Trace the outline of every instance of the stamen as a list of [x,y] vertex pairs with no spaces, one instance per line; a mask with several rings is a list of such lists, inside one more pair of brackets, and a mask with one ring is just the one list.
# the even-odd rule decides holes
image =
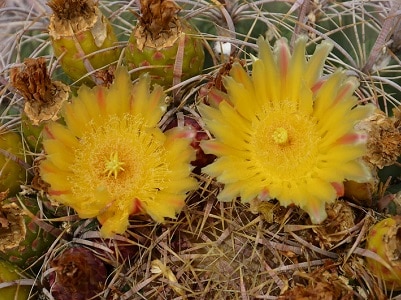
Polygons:
[[110,155],[110,159],[105,163],[105,168],[104,173],[106,173],[109,178],[112,174],[116,180],[118,174],[120,171],[124,171],[124,168],[122,167],[125,163],[121,161],[119,161],[118,154],[119,153],[115,152]]
[[275,129],[272,135],[272,137],[275,143],[281,145],[282,145],[288,142],[288,134],[287,130],[281,127],[277,127],[279,128]]

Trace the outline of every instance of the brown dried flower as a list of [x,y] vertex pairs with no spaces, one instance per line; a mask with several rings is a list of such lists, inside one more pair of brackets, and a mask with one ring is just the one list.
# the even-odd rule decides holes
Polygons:
[[154,39],[158,37],[162,31],[169,31],[172,27],[176,27],[177,18],[177,14],[180,9],[178,5],[173,1],[171,0],[140,0],[141,6],[141,16],[140,21],[141,25],[147,28],[149,32],[153,35],[152,38]]
[[36,190],[44,194],[48,194],[48,188],[51,186],[43,180],[40,175],[40,170],[39,166],[41,161],[45,159],[45,156],[39,156],[34,160],[32,170],[34,175],[31,183],[31,187]]
[[58,120],[58,113],[62,106],[62,105],[69,97],[70,88],[61,82],[57,81],[52,81],[47,71],[46,63],[44,58],[29,58],[25,60],[23,69],[16,67],[11,70],[10,78],[12,86],[18,90],[20,94],[24,97],[25,101],[24,111],[35,126],[44,121],[53,120]]
[[368,134],[367,153],[364,158],[368,162],[381,170],[383,167],[391,165],[395,163],[401,154],[401,135],[399,122],[401,121],[395,117],[389,117],[383,112],[377,109],[376,112],[366,119],[357,125],[357,129],[364,131]]
[[354,298],[352,287],[345,282],[337,272],[335,263],[328,262],[322,267],[317,269],[311,273],[297,272],[294,275],[294,281],[299,281],[299,284],[288,290],[278,297],[279,300],[313,300],[336,299],[350,300]]
[[[93,0],[50,0],[47,4],[53,11],[56,17],[60,20],[72,20],[80,17],[85,19],[89,19],[95,15],[95,4]],[[68,5],[65,3],[68,2]]]
[[0,252],[4,252],[10,249],[17,247],[26,234],[26,227],[23,216],[24,216],[23,211],[14,203],[0,204],[0,236],[1,240],[0,245]]
[[135,27],[134,34],[137,40],[137,45],[140,50],[143,50],[145,46],[160,49],[161,49],[173,46],[178,39],[182,31],[182,25],[178,18],[179,6],[172,0],[140,0],[141,6],[141,14],[139,20],[138,26]]
[[355,225],[354,221],[355,217],[353,212],[350,206],[345,202],[339,200],[334,203],[326,204],[326,211],[328,216],[326,220],[319,226],[312,228],[312,229],[317,235],[320,244],[323,248],[330,249],[338,243],[346,239],[350,234],[350,229]]
[[55,259],[51,262],[51,266],[55,268],[56,275],[52,272],[49,279],[52,294],[55,299],[62,300],[66,299],[71,300],[82,300],[91,299],[103,290],[103,286],[107,277],[107,271],[103,262],[92,253],[92,251],[82,247],[73,247],[63,252]]

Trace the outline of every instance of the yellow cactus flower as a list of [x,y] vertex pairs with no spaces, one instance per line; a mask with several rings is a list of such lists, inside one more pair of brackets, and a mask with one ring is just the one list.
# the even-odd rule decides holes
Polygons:
[[99,86],[92,89],[84,86],[79,90],[78,95],[63,107],[63,115],[66,125],[54,122],[45,127],[43,144],[47,156],[40,166],[41,176],[50,186],[48,193],[51,198],[75,209],[81,218],[97,217],[102,225],[101,234],[105,237],[109,237],[116,233],[123,233],[129,225],[129,215],[142,212],[149,214],[156,222],[163,222],[165,217],[173,218],[184,206],[187,192],[197,187],[196,180],[190,176],[191,170],[190,162],[194,159],[194,151],[190,146],[190,142],[195,133],[187,128],[174,128],[164,133],[157,125],[166,109],[165,95],[161,87],[157,86],[150,92],[150,79],[146,76],[141,77],[137,83],[133,85],[126,69],[118,69],[113,84],[108,88]]
[[324,62],[332,47],[329,42],[322,42],[310,58],[306,59],[306,38],[302,37],[297,40],[292,55],[285,39],[278,40],[273,51],[263,38],[258,39],[259,57],[254,59],[252,66],[252,76],[248,74],[240,64],[234,64],[230,73],[223,81],[228,93],[217,99],[215,106],[200,105],[199,109],[208,129],[216,139],[200,142],[204,152],[216,155],[218,159],[202,170],[225,185],[217,198],[222,201],[230,201],[239,195],[244,203],[256,199],[278,199],[283,206],[295,204],[308,213],[313,223],[320,223],[327,217],[324,204],[332,202],[343,193],[343,180],[350,179],[357,181],[367,181],[370,176],[369,170],[360,159],[366,152],[366,137],[355,130],[354,125],[369,114],[372,109],[370,105],[360,106],[353,93],[358,85],[357,79],[347,77],[344,71],[340,70],[322,78]]

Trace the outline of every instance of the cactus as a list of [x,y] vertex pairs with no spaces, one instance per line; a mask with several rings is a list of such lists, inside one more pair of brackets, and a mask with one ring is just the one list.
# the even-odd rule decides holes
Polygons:
[[168,86],[196,75],[200,74],[203,68],[204,60],[204,52],[201,40],[196,37],[196,31],[192,25],[185,20],[178,17],[179,6],[172,0],[141,0],[141,15],[138,23],[131,34],[126,50],[126,60],[130,69],[141,68],[132,73],[134,78],[139,77],[140,74],[147,72],[151,74],[153,81],[164,86]]
[[24,138],[28,146],[31,151],[37,153],[41,152],[42,148],[42,131],[44,127],[45,123],[43,123],[39,125],[33,125],[31,120],[28,118],[26,114],[22,114],[21,117],[21,131]]
[[25,162],[25,157],[23,153],[23,146],[22,142],[21,137],[18,133],[10,131],[2,133],[0,131],[0,192],[8,191],[10,195],[15,195],[20,189],[20,185],[25,183],[27,176],[27,165]]
[[367,257],[366,260],[367,266],[370,271],[381,280],[383,280],[388,290],[401,290],[401,216],[392,216],[394,217],[387,218],[379,222],[372,227],[367,238],[366,249],[376,253],[384,261],[379,261],[373,257]]
[[[0,291],[0,299],[5,300],[27,300],[29,296],[31,286],[23,286],[16,284],[18,285],[10,285],[9,287],[1,288]],[[0,260],[0,284],[6,282],[14,281],[14,280],[22,279],[21,273],[23,272],[19,268],[12,264],[6,261]]]
[[50,19],[49,32],[55,54],[59,59],[64,71],[69,77],[75,81],[85,78],[84,82],[88,84],[102,83],[101,75],[94,73],[89,75],[88,73],[107,66],[117,61],[120,53],[120,49],[116,47],[117,39],[110,22],[102,13],[95,2],[92,0],[51,0],[48,4],[52,9],[54,13]]

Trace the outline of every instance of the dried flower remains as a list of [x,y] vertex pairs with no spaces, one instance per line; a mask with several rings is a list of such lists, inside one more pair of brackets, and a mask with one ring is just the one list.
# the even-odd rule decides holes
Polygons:
[[17,67],[11,69],[10,79],[13,86],[15,88],[21,93],[25,100],[24,111],[35,126],[44,121],[52,120],[56,120],[59,118],[58,113],[64,102],[69,98],[70,88],[66,85],[59,81],[52,81],[47,70],[45,58],[42,57],[37,59],[31,58],[26,59],[22,69]]

